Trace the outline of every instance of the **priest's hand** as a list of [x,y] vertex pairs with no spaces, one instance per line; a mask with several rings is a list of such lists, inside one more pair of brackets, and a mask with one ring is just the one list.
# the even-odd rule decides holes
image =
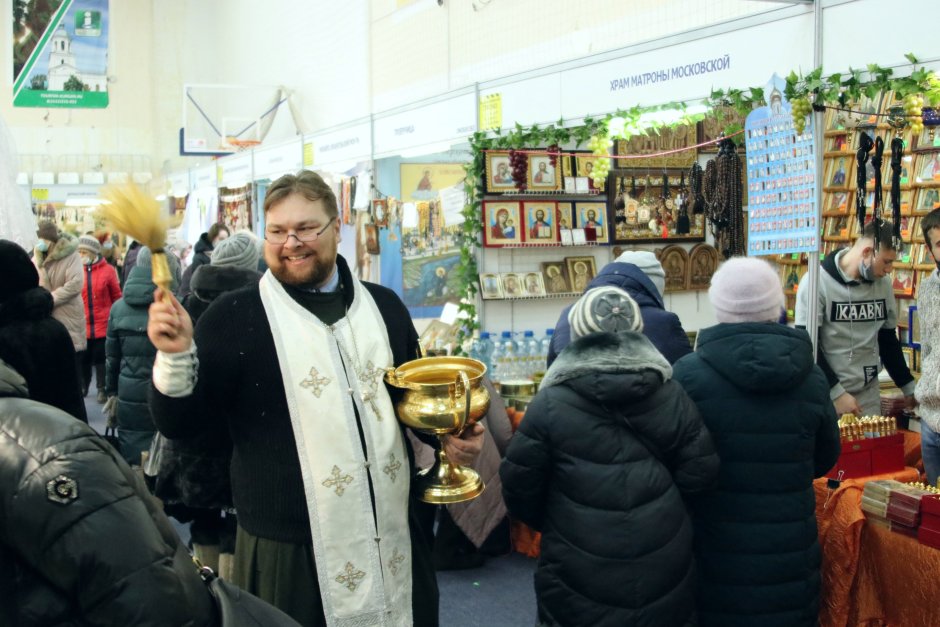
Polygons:
[[193,327],[191,318],[179,302],[172,294],[157,288],[154,293],[154,302],[149,306],[147,333],[150,340],[156,349],[165,353],[179,353],[190,349],[193,338]]
[[481,424],[477,423],[464,430],[460,437],[449,435],[445,436],[443,440],[444,451],[450,461],[461,466],[472,466],[482,450],[485,429]]

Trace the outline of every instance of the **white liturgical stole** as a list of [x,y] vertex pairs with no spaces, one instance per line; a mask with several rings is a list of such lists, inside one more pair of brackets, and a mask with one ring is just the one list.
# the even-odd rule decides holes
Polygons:
[[[408,515],[410,470],[403,436],[383,379],[386,368],[394,366],[386,326],[370,293],[353,277],[354,300],[345,317],[329,327],[295,301],[269,271],[260,282],[260,295],[273,334],[298,453],[310,520],[318,580],[327,624],[332,627],[412,626],[412,565]],[[361,422],[366,451],[357,428],[356,409]],[[374,492],[374,508],[370,488],[370,477]]]

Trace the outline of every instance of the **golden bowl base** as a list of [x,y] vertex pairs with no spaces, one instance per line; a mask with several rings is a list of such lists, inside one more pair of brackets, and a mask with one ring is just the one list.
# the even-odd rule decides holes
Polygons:
[[470,468],[453,465],[446,460],[442,461],[438,459],[434,466],[419,473],[417,484],[419,499],[424,502],[438,505],[458,503],[474,499],[484,491],[485,487],[484,483],[477,472]]

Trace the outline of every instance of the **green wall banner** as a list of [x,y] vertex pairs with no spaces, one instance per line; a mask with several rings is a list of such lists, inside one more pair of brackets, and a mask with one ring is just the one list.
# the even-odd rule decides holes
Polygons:
[[108,83],[108,56],[109,0],[13,0],[14,106],[24,107],[65,108],[106,108],[109,102]]

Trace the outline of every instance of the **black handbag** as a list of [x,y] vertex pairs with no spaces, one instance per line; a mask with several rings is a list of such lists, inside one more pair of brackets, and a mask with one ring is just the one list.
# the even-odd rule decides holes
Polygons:
[[116,433],[116,428],[112,426],[107,426],[104,435],[102,436],[104,440],[108,442],[116,451],[120,452],[120,442],[118,437]]
[[218,577],[210,568],[203,566],[193,557],[194,562],[199,568],[199,573],[205,583],[218,611],[219,623],[222,627],[302,627],[299,623],[280,610],[257,597]]

